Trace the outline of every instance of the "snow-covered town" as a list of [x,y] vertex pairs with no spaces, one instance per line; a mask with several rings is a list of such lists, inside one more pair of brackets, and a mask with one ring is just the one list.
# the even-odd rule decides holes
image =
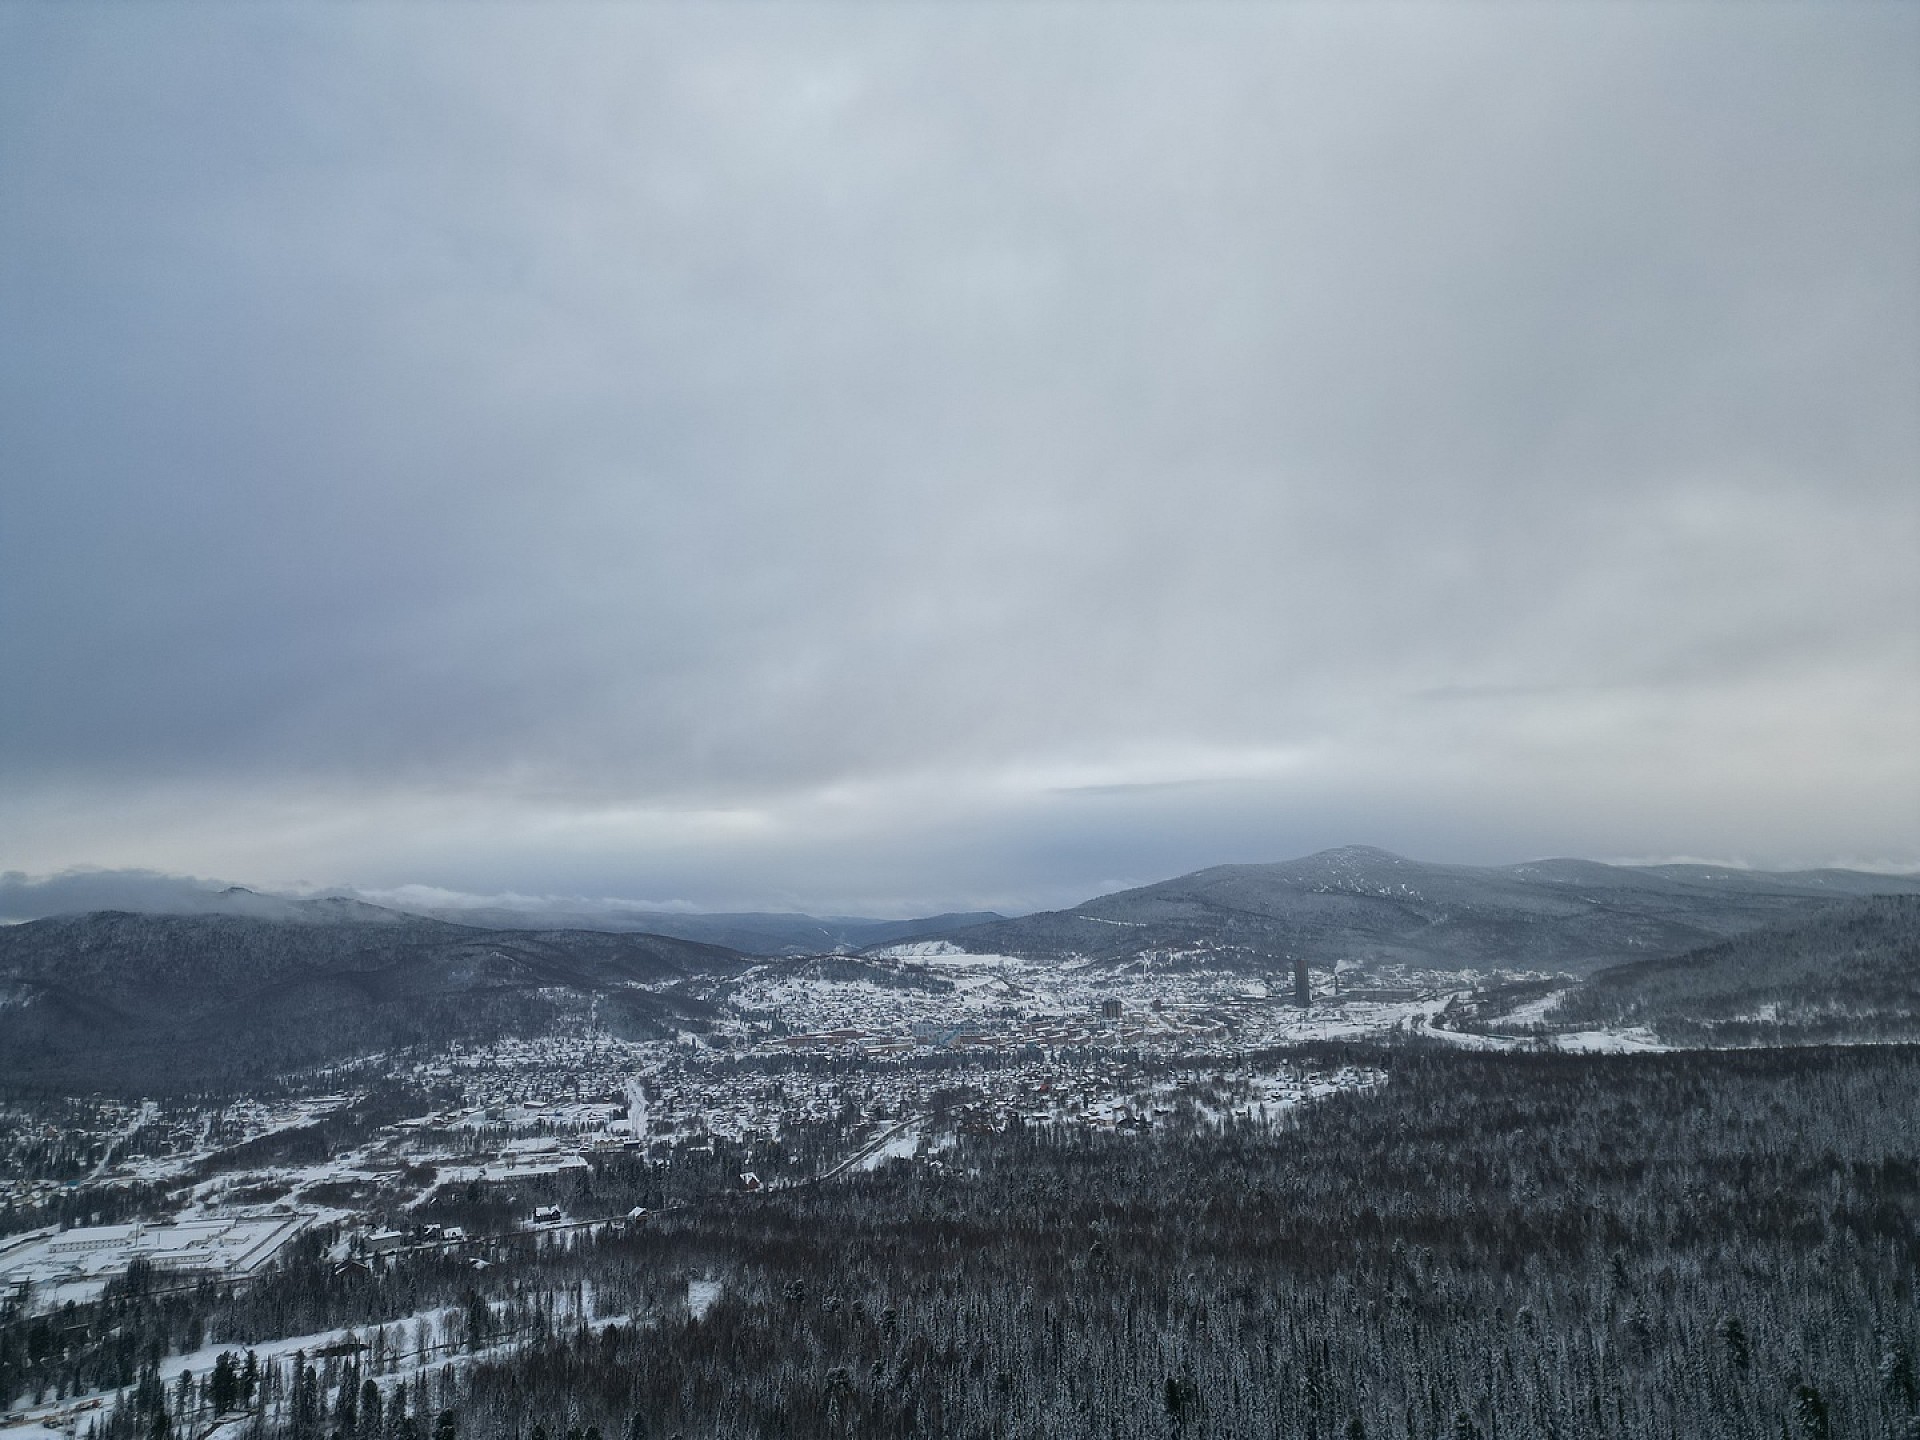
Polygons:
[[1316,1095],[1380,1083],[1379,1073],[1256,1056],[1302,1042],[1349,1040],[1422,1024],[1446,1003],[1447,991],[1343,996],[1325,975],[1307,1007],[1247,977],[1172,966],[1087,974],[921,944],[870,957],[771,962],[717,986],[722,1018],[707,1030],[645,1041],[617,1037],[590,1011],[556,1032],[363,1062],[347,1070],[288,1077],[286,1095],[201,1105],[190,1100],[16,1102],[0,1119],[7,1161],[0,1187],[0,1280],[15,1305],[38,1310],[92,1297],[136,1260],[184,1273],[244,1279],[300,1232],[325,1226],[342,1262],[406,1243],[445,1243],[439,1210],[515,1196],[507,1224],[527,1228],[577,1218],[565,1207],[572,1192],[609,1164],[656,1166],[681,1202],[712,1188],[792,1184],[894,1161],[934,1164],[956,1134],[1040,1125],[1140,1129],[1171,1123],[1267,1123]]
[[[1272,1134],[1314,1101],[1386,1086],[1380,1043],[1511,1049],[1543,1042],[1520,1031],[1551,999],[1509,1008],[1468,1001],[1478,983],[1552,997],[1554,976],[1331,969],[1262,976],[1218,964],[1205,951],[1149,953],[1127,966],[1045,964],[920,941],[863,953],[771,958],[732,973],[669,981],[692,1019],[654,1035],[622,1034],[616,1007],[590,995],[543,1029],[419,1046],[287,1075],[250,1097],[13,1097],[0,1116],[0,1306],[33,1325],[171,1291],[241,1293],[268,1275],[312,1274],[315,1284],[412,1287],[431,1275],[431,1294],[487,1293],[482,1311],[419,1305],[396,1324],[285,1336],[284,1325],[260,1330],[253,1350],[262,1395],[294,1393],[311,1361],[331,1387],[344,1356],[398,1392],[529,1337],[528,1325],[633,1323],[630,1289],[611,1320],[586,1271],[552,1294],[502,1299],[546,1254],[670,1234],[716,1207],[841,1184],[880,1172],[967,1184],[970,1143],[1002,1137]],[[22,1392],[0,1421],[22,1437],[80,1433],[116,1395],[58,1381]],[[189,1331],[164,1368],[199,1378],[185,1405],[209,1435],[221,1425],[211,1367],[240,1362]],[[705,1314],[723,1282],[688,1258],[659,1304],[684,1317]]]

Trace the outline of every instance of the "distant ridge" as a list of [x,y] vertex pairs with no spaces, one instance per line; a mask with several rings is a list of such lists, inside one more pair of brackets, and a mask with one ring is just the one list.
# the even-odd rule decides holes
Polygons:
[[738,973],[750,962],[732,950],[669,937],[574,931],[499,931],[460,926],[349,902],[302,900],[284,915],[140,915],[116,912],[49,918],[0,929],[0,1081],[172,1093],[210,1087],[244,1087],[295,1069],[422,1044],[536,1034],[557,1021],[593,1011],[600,1025],[621,1036],[652,1038],[705,1029],[714,1011],[691,981]]
[[995,912],[954,913],[902,920],[839,916],[819,917],[797,912],[691,912],[520,910],[504,907],[426,908],[410,912],[457,923],[507,930],[565,928],[623,933],[647,933],[724,946],[744,953],[765,956],[795,956],[858,950],[948,933],[956,929],[1005,919]]
[[1642,961],[1600,971],[1561,1000],[1548,1017],[1556,1029],[1580,1029],[1598,1026],[1645,1026],[1669,1043],[1707,1046],[1845,1043],[1920,1039],[1920,895],[1881,895],[1835,901],[1787,922],[1766,926],[1677,957]]
[[[1269,976],[1299,961],[1346,971],[1472,973],[1528,971],[1582,975],[1623,962],[1662,960],[1775,927],[1747,946],[1722,947],[1676,971],[1642,965],[1596,989],[1626,1007],[1676,994],[1728,996],[1727,1006],[1790,1001],[1795,1014],[1843,1003],[1847,985],[1885,1010],[1907,981],[1887,977],[1910,953],[1909,937],[1920,878],[1835,871],[1768,873],[1695,866],[1630,867],[1559,858],[1497,868],[1427,864],[1368,847],[1346,847],[1275,864],[1221,866],[1017,920],[964,914],[897,921],[779,915],[658,916],[682,935],[576,928],[490,927],[407,913],[346,896],[296,898],[205,887],[184,898],[201,913],[140,914],[109,910],[0,927],[0,1082],[162,1093],[256,1086],[289,1071],[424,1045],[543,1033],[593,1017],[593,1028],[632,1038],[678,1038],[712,1031],[726,986],[770,955],[829,956],[864,938],[870,951],[920,939],[1051,963],[1224,969]],[[889,962],[795,959],[765,962],[792,972],[902,984]],[[1779,973],[1778,994],[1750,995],[1739,969],[1751,960]],[[1882,929],[1857,944],[1832,916],[1851,905]],[[1820,955],[1853,945],[1867,969],[1822,973]]]
[[1274,864],[1224,865],[1091,900],[1075,908],[956,929],[942,938],[968,950],[1064,961],[1217,965],[1265,972],[1286,959],[1303,958],[1312,966],[1400,967],[1435,971],[1538,970],[1583,974],[1608,965],[1679,953],[1798,915],[1832,900],[1878,894],[1920,894],[1920,877],[1837,870],[1763,872],[1690,865],[1616,866],[1578,859],[1548,859],[1501,867],[1444,865],[1412,860],[1374,847],[1348,846]]
[[764,957],[854,953],[915,940],[944,940],[977,952],[999,951],[1039,959],[1169,963],[1168,951],[1209,963],[1265,970],[1277,956],[1304,956],[1310,965],[1403,966],[1433,970],[1538,969],[1584,973],[1607,965],[1676,954],[1803,912],[1812,903],[1881,894],[1920,894],[1920,876],[1828,869],[1774,872],[1695,864],[1623,866],[1576,858],[1546,858],[1508,866],[1476,867],[1421,862],[1372,846],[1352,844],[1277,863],[1220,865],[1059,910],[1012,918],[987,911],[894,920],[784,912],[661,912],[607,902],[544,901],[522,905],[377,905],[347,893],[295,898],[141,872],[75,872],[41,881],[0,874],[0,918],[21,919],[113,909],[141,914],[222,915],[305,924],[393,925],[412,918],[501,932],[581,931],[664,936]]
[[575,930],[663,935],[765,956],[793,956],[846,951],[947,933],[953,929],[1006,918],[990,910],[899,919],[778,912],[707,913],[651,910],[613,902],[544,901],[525,905],[374,904],[356,895],[285,896],[142,871],[78,871],[34,881],[18,873],[0,874],[0,923],[108,912],[155,915],[225,915],[299,923],[392,924],[411,916],[475,928],[523,931]]

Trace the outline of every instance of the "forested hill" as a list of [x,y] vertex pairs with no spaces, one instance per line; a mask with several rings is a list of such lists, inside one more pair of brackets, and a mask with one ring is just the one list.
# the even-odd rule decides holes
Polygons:
[[532,1032],[591,1004],[614,1031],[642,1037],[704,1027],[711,1010],[681,984],[693,976],[734,973],[747,962],[733,950],[666,937],[577,931],[498,932],[397,915],[386,921],[149,915],[107,912],[0,928],[0,1082],[166,1091],[247,1083],[293,1069],[414,1044]]
[[582,910],[569,914],[490,907],[479,909],[415,912],[484,927],[519,930],[564,927],[622,932],[637,930],[716,945],[756,956],[798,957],[863,949],[947,934],[953,930],[1005,918],[993,912],[964,912],[897,920],[847,916],[820,917],[796,912],[650,912]]
[[1532,969],[1581,973],[1631,960],[1675,955],[1781,920],[1807,914],[1834,899],[1880,893],[1920,895],[1920,878],[1835,870],[1771,873],[1698,866],[1623,867],[1565,858],[1497,868],[1429,864],[1366,847],[1348,847],[1278,864],[1222,866],[1089,901],[1082,906],[957,930],[947,938],[965,949],[1042,959],[1085,956],[1117,965],[1147,957],[1161,963],[1182,958],[1265,971],[1290,956],[1324,968],[1339,962],[1445,970]]
[[1920,1039],[1920,895],[1874,897],[1837,904],[1790,923],[1769,926],[1676,958],[1640,962],[1603,971],[1567,996],[1552,1015],[1555,1024],[1576,1029],[1602,1025],[1643,1025],[1671,1043],[1723,1045],[1824,1043],[1851,1040]]
[[[656,1207],[647,1226],[585,1226],[565,1244],[527,1242],[488,1270],[424,1246],[377,1269],[332,1265],[319,1231],[251,1286],[156,1293],[153,1276],[133,1275],[58,1326],[0,1318],[1,1407],[35,1386],[121,1392],[93,1423],[99,1440],[205,1434],[223,1405],[196,1402],[179,1354],[206,1345],[243,1355],[268,1337],[343,1332],[371,1347],[358,1360],[285,1353],[254,1418],[233,1427],[260,1440],[586,1440],[927,1440],[944,1436],[1040,1440],[1906,1440],[1920,1431],[1915,1291],[1920,1251],[1919,1053],[1907,1046],[1638,1056],[1326,1053],[1326,1064],[1388,1062],[1390,1083],[1313,1106],[1281,1125],[1173,1125],[1142,1135],[1057,1126],[963,1135],[940,1167],[909,1162],[706,1204],[659,1206],[659,1171],[622,1156],[571,1200],[587,1216],[618,1217],[634,1204]],[[444,1359],[408,1372],[395,1358],[420,1315],[443,1317]]]

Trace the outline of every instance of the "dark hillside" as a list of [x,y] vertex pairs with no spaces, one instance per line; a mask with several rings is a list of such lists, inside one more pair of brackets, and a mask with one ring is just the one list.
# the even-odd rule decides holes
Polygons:
[[1089,901],[1083,906],[963,929],[949,937],[965,949],[1041,958],[1092,957],[1118,966],[1146,957],[1157,963],[1200,963],[1268,971],[1292,956],[1324,969],[1338,962],[1438,970],[1514,969],[1581,972],[1644,957],[1673,955],[1812,910],[1838,896],[1868,893],[1920,894],[1920,879],[1838,871],[1771,874],[1690,866],[1621,867],[1576,860],[1552,860],[1505,867],[1433,865],[1365,847],[1349,847],[1279,864],[1222,866]]
[[1832,905],[1804,918],[1758,930],[1675,958],[1645,961],[1602,971],[1566,997],[1551,1017],[1556,1024],[1576,1029],[1600,1025],[1644,1025],[1672,1043],[1728,1045],[1832,1043],[1837,1040],[1920,1039],[1920,896],[1881,896]]
[[947,933],[955,929],[1004,918],[993,912],[956,913],[902,920],[884,920],[860,917],[817,917],[800,913],[583,912],[565,915],[497,908],[422,913],[484,927],[510,930],[564,927],[618,932],[637,931],[717,945],[755,956],[799,956],[865,948]]
[[733,973],[744,962],[732,951],[666,937],[588,932],[494,932],[410,917],[393,923],[285,921],[228,916],[145,916],[111,913],[37,921],[0,931],[0,1081],[158,1092],[237,1084],[292,1069],[423,1043],[537,1031],[599,998],[599,1015],[616,1031],[643,1037],[704,1026],[709,1007],[675,987],[692,977]]

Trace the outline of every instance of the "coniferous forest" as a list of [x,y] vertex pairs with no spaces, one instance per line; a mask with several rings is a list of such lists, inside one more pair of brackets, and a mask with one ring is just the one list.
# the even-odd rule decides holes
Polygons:
[[[1302,1108],[1286,1124],[1195,1123],[1139,1134],[1054,1129],[965,1136],[941,1167],[901,1163],[823,1183],[658,1211],[644,1229],[529,1250],[482,1277],[435,1256],[345,1276],[311,1248],[248,1289],[167,1290],[135,1272],[90,1316],[14,1321],[0,1338],[4,1386],[128,1387],[97,1440],[183,1440],[256,1385],[254,1434],[278,1440],[650,1440],[654,1437],[1421,1437],[1752,1437],[1761,1440],[1920,1436],[1916,1267],[1920,1261],[1920,1053],[1900,1046],[1595,1057],[1401,1050],[1338,1053],[1387,1068],[1387,1085]],[[329,1324],[360,1326],[366,1350],[255,1369],[252,1343]],[[446,1304],[443,1362],[383,1385],[383,1355],[434,1339],[385,1322]],[[158,1356],[192,1343],[233,1348],[207,1373],[161,1374]],[[711,1302],[687,1309],[689,1281]]]

